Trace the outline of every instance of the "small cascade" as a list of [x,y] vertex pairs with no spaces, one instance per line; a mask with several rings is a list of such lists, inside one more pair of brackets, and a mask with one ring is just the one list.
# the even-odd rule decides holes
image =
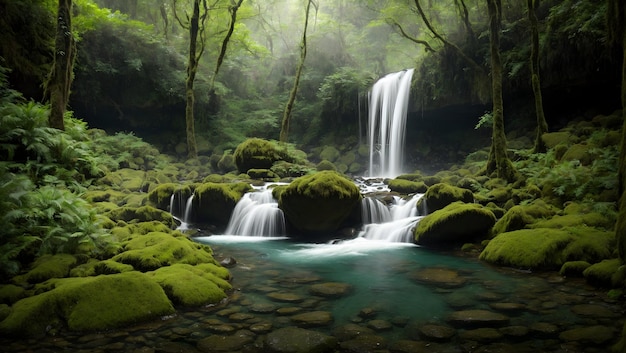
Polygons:
[[183,194],[179,192],[174,192],[170,198],[169,210],[171,215],[176,219],[183,220],[185,213],[186,204],[183,200]]
[[394,177],[402,173],[403,154],[410,87],[414,69],[410,69],[386,75],[375,83],[369,95],[368,142],[370,147],[369,176]]
[[[192,214],[192,206],[194,195],[193,193],[186,201],[184,209],[182,213],[182,218],[177,218],[182,222],[178,228],[180,230],[189,230],[188,226],[191,220]],[[170,213],[175,217],[177,217],[176,214],[172,213],[173,207],[172,209],[172,202],[170,205]],[[182,210],[182,196],[181,194],[180,207]],[[172,197],[174,197],[175,193]]]
[[374,198],[370,197],[366,197],[362,199],[361,211],[362,217],[362,221],[364,224],[381,223],[387,222],[391,220],[391,213],[388,207],[380,201]]
[[[364,229],[358,236],[371,240],[378,240],[390,242],[402,242],[409,243],[413,242],[413,234],[412,230],[415,225],[422,217],[417,216],[416,203],[424,194],[417,194],[407,201],[398,197],[394,197],[394,203],[387,209],[387,213],[380,211],[379,206],[387,207],[383,203],[377,200],[369,201],[365,201],[365,199],[373,199],[365,197],[363,205],[369,206],[362,206]],[[368,225],[366,220],[382,219],[381,215],[385,215],[385,221],[381,222],[372,222]],[[365,216],[365,212],[371,213]],[[370,204],[375,204],[374,208]]]
[[237,204],[231,216],[229,223],[225,232],[226,235],[237,235],[267,237],[283,236],[286,232],[285,220],[283,212],[278,207],[277,201],[273,198],[271,189],[261,189],[263,190],[246,193]]

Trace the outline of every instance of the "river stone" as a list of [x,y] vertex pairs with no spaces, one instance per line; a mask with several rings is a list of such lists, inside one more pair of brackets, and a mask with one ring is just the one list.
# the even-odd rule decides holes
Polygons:
[[441,342],[448,341],[456,334],[456,330],[450,327],[440,325],[430,324],[419,327],[419,333],[422,338],[429,340]]
[[327,311],[314,311],[295,315],[291,317],[292,322],[293,322],[299,326],[305,327],[326,326],[333,322],[333,318],[331,313]]
[[251,312],[264,314],[269,313],[276,311],[276,305],[269,303],[255,303],[250,306],[249,309]]
[[342,342],[340,344],[342,351],[349,352],[378,352],[386,347],[386,341],[384,337],[375,335],[363,335],[354,339]]
[[506,326],[508,327],[504,327],[500,328],[500,332],[506,336],[514,338],[516,337],[519,338],[526,336],[529,332],[530,331],[528,327],[524,326]]
[[392,325],[389,321],[385,320],[375,319],[377,320],[372,320],[367,323],[367,327],[368,327],[376,331],[384,331],[392,329]]
[[410,353],[433,352],[443,352],[443,350],[440,350],[432,344],[428,342],[421,342],[409,340],[399,340],[395,341],[389,345],[390,351],[394,353]]
[[227,352],[241,350],[244,346],[253,342],[254,340],[254,335],[251,331],[241,330],[234,333],[236,334],[226,336],[218,335],[212,335],[199,341],[197,344],[197,348],[202,352]]
[[604,306],[595,304],[582,304],[571,307],[571,311],[576,314],[582,316],[594,318],[614,318],[620,316]]
[[433,285],[438,287],[449,288],[456,288],[461,287],[465,284],[466,280],[462,277],[459,276],[458,272],[450,269],[440,268],[427,268],[422,270],[416,271],[411,277],[418,282]]
[[485,310],[465,310],[463,311],[458,311],[453,313],[448,317],[448,321],[453,325],[459,327],[496,327],[506,325],[510,320],[508,316],[501,314]]
[[228,316],[229,320],[237,322],[245,321],[251,319],[255,317],[254,315],[247,313],[234,313]]
[[260,322],[252,325],[249,328],[252,332],[257,333],[264,333],[269,332],[272,328],[273,326],[271,322]]
[[310,287],[309,292],[313,295],[324,297],[335,298],[341,297],[347,295],[351,291],[352,287],[350,284],[337,282],[326,282],[324,283],[315,284]]
[[504,336],[497,329],[491,328],[479,328],[477,329],[462,331],[459,335],[463,340],[483,342],[492,342],[498,340]]
[[519,303],[497,302],[499,303],[491,303],[490,306],[493,309],[498,311],[510,313],[510,314],[523,312],[526,308],[526,305]]
[[534,323],[530,326],[530,330],[535,333],[545,337],[549,337],[554,336],[559,332],[559,328],[557,325],[549,323],[541,322],[536,322],[538,323]]
[[349,323],[338,327],[333,330],[333,336],[337,337],[339,340],[344,341],[354,338],[361,335],[369,335],[375,333],[372,329],[353,323]]
[[296,303],[301,302],[305,299],[304,298],[298,295],[293,293],[277,292],[274,292],[267,294],[267,297],[274,301],[292,303]]
[[585,327],[573,329],[562,332],[559,336],[560,340],[571,342],[569,341],[574,341],[579,342],[584,344],[588,344],[592,343],[598,345],[602,344],[612,339],[614,335],[614,330],[609,327],[598,325],[595,326]]
[[302,308],[298,307],[283,307],[278,309],[277,308],[276,313],[279,315],[291,315],[299,312],[302,311]]
[[268,353],[318,353],[333,352],[337,342],[335,338],[316,331],[293,327],[286,327],[274,331],[268,334],[265,340],[265,347]]
[[226,257],[220,261],[220,265],[227,268],[231,268],[236,266],[237,262],[233,257]]

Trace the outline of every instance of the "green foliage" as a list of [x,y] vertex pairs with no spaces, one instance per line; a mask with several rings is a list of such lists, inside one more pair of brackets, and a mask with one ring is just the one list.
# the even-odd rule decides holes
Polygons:
[[480,116],[478,121],[474,128],[476,130],[483,127],[487,128],[491,128],[493,124],[493,116],[492,112],[484,112],[486,113],[481,116]]

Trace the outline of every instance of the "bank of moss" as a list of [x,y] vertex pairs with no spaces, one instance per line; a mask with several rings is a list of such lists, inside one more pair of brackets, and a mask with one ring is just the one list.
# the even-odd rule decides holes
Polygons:
[[[450,204],[457,201],[461,201],[467,203],[472,203],[474,200],[474,195],[470,190],[461,188],[444,183],[438,183],[429,187],[424,195],[417,203],[417,209],[420,215],[424,215],[435,211],[441,209]],[[430,184],[425,180],[425,184],[428,185]]]
[[[173,303],[177,305],[190,306],[197,306],[207,304],[215,304],[226,298],[226,291],[232,288],[230,284],[226,279],[228,278],[228,273],[224,274],[215,264],[203,264],[195,266],[184,264],[175,264],[173,265],[159,268],[153,272],[148,273],[164,290]],[[218,272],[221,276],[216,275]]]

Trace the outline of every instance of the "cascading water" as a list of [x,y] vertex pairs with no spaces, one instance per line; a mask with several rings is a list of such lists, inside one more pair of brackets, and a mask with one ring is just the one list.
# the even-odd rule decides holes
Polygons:
[[378,240],[390,242],[396,242],[411,243],[413,236],[412,229],[415,225],[422,217],[417,216],[416,203],[424,194],[417,194],[407,201],[396,196],[393,203],[389,208],[381,202],[371,197],[367,197],[363,199],[362,208],[364,228],[359,237],[371,240]]
[[282,211],[278,208],[278,204],[272,195],[272,190],[264,188],[257,191],[246,193],[237,204],[231,216],[229,223],[225,232],[226,235],[238,235],[268,237],[274,237],[284,235],[286,231],[284,215]]
[[370,148],[369,173],[370,177],[394,177],[402,173],[404,141],[405,137],[406,118],[408,109],[410,87],[414,69],[410,69],[389,74],[377,81],[374,85],[369,95],[368,140]]

